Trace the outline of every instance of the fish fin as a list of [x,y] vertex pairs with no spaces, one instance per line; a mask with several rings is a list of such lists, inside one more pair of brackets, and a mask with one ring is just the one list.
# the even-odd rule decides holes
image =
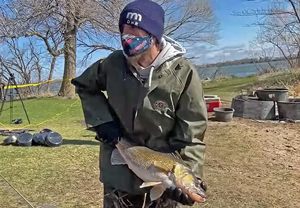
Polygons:
[[125,165],[126,163],[125,161],[118,150],[119,149],[115,149],[112,151],[111,160],[111,164],[114,165]]
[[151,186],[155,186],[161,184],[161,182],[143,182],[143,184],[139,187],[142,188],[143,188]]
[[168,153],[168,155],[172,156],[172,157],[177,159],[182,160],[182,157],[178,151],[173,152],[175,153]]
[[153,201],[161,197],[165,190],[165,188],[163,186],[159,185],[158,186],[154,186],[150,191],[150,197],[151,201]]
[[126,139],[122,137],[119,142],[120,143],[127,148],[134,146],[135,145],[131,143]]

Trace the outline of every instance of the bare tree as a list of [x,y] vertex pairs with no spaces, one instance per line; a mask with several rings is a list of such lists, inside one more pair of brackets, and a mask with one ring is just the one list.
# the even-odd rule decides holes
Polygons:
[[[24,42],[17,39],[10,39],[3,42],[1,46],[0,64],[1,70],[9,74],[11,73],[15,74],[16,80],[19,84],[28,84],[34,82],[33,77],[35,76],[39,77],[37,81],[41,81],[42,68],[40,64],[42,53],[35,50],[32,42],[30,41]],[[29,93],[33,93],[32,87],[28,87]]]
[[[70,84],[70,79],[75,77],[76,73],[76,52],[78,47],[82,47],[88,49],[86,58],[97,50],[108,50],[112,51],[120,47],[118,32],[118,21],[120,12],[130,0],[23,0],[5,0],[5,6],[0,6],[0,37],[6,37],[35,36],[43,40],[47,48],[48,52],[52,55],[54,63],[57,57],[63,53],[64,57],[64,71],[60,94],[65,97],[73,98],[75,94],[74,86]],[[213,43],[216,39],[217,24],[214,17],[212,10],[207,0],[155,0],[165,8],[166,12],[166,30],[165,34],[171,36],[176,40],[191,44],[200,42]],[[63,45],[62,49],[54,46],[61,41],[53,41],[53,37],[62,37]]]
[[[36,37],[42,41],[43,41],[49,54],[51,57],[51,62],[49,71],[48,78],[47,80],[51,80],[53,77],[53,75],[57,58],[64,53],[64,49],[62,46],[63,42],[63,38],[61,33],[58,30],[58,28],[53,27],[50,22],[46,22],[50,20],[46,20],[45,24],[44,22],[44,27],[45,31],[43,31],[44,34],[34,31],[25,34],[25,37]],[[46,86],[46,90],[49,94],[50,90],[50,82],[48,82]]]
[[259,63],[256,64],[256,68],[257,68],[259,74],[263,74],[269,72],[274,72],[276,71],[276,67],[272,62],[273,59],[275,58],[276,54],[275,54],[277,49],[276,47],[271,45],[271,46],[264,42],[260,42],[259,38],[255,40],[250,42],[250,48],[252,48],[252,54],[253,58],[256,58],[260,60],[263,60],[268,64],[269,68],[267,69],[264,67]]
[[251,26],[255,26],[259,27],[257,38],[256,42],[260,45],[265,45],[268,47],[272,47],[276,48],[279,53],[283,56],[291,68],[300,66],[300,19],[299,17],[300,13],[299,0],[273,0],[269,1],[270,6],[268,8],[253,10],[245,10],[242,12],[236,12],[233,14],[240,16],[256,16],[257,18],[256,22]]
[[218,37],[217,33],[219,29],[219,24],[216,20],[215,16],[209,1],[207,0],[184,0],[186,1],[178,0],[155,0],[160,3],[165,10],[166,18],[165,31],[165,35],[170,36],[177,41],[186,43],[187,44],[204,43],[215,44]]
[[[33,44],[30,44],[30,52],[35,59],[33,65],[31,66],[35,69],[36,73],[35,73],[37,78],[37,82],[40,83],[42,82],[42,73],[43,69],[40,63],[41,63],[40,56],[35,52],[35,47],[34,49]],[[37,94],[40,95],[41,93],[41,89],[42,85],[38,85],[37,87],[38,91],[37,89]]]
[[[70,79],[74,78],[76,74],[76,60],[77,38],[84,37],[91,37],[86,42],[81,43],[88,46],[92,40],[93,34],[100,35],[104,36],[113,34],[117,25],[116,12],[119,11],[112,6],[122,6],[122,1],[118,0],[110,1],[82,0],[42,0],[38,1],[34,0],[7,0],[5,6],[1,6],[0,23],[1,28],[0,32],[2,37],[17,38],[23,36],[35,36],[41,38],[44,42],[49,52],[53,57],[51,67],[53,69],[55,64],[55,60],[60,54],[64,53],[64,71],[60,94],[65,97],[73,98],[75,94],[74,86],[70,84]],[[55,37],[62,37],[64,46],[58,50],[59,41]],[[101,44],[97,44],[97,48],[101,48]],[[52,76],[51,71],[49,77]],[[90,33],[90,36],[86,35]],[[106,42],[104,44],[110,44]]]

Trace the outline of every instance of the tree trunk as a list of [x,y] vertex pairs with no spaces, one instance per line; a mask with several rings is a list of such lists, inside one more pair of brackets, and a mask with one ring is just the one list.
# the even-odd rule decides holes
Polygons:
[[[48,81],[52,79],[54,70],[57,57],[58,56],[53,56],[52,59],[50,70],[48,78]],[[47,83],[46,92],[49,93],[50,93],[50,82]]]
[[300,49],[297,54],[296,67],[300,67]]
[[[42,73],[41,75],[42,71],[42,68],[38,66],[37,65],[38,69],[38,83],[41,83],[42,81]],[[37,86],[38,90],[38,95],[42,95],[41,94],[42,85],[39,85]]]
[[[25,83],[23,84],[30,84],[31,82],[31,78],[29,74],[28,73],[24,73],[24,79]],[[34,95],[34,92],[31,86],[28,86],[27,89],[27,94],[26,92],[27,96],[31,96]]]
[[66,3],[67,8],[66,19],[66,28],[64,36],[63,34],[64,40],[64,71],[62,83],[61,88],[59,94],[60,96],[71,99],[75,98],[75,89],[74,85],[71,84],[71,79],[75,78],[76,74],[76,37],[78,29],[78,23],[75,16],[76,13],[77,15],[76,8],[73,1],[72,3],[72,0],[67,0]]
[[65,37],[64,54],[64,60],[65,58],[64,65],[64,70],[63,79],[59,95],[63,97],[73,99],[75,96],[75,88],[71,83],[71,79],[76,77],[76,36],[77,30],[74,28],[68,32],[67,33]]

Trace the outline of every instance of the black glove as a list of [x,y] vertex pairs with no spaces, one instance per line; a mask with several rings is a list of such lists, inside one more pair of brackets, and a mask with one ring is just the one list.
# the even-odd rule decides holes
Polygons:
[[119,138],[123,136],[122,133],[123,132],[121,128],[120,127],[119,123],[115,121],[111,121],[111,122],[104,123],[95,127],[96,135],[97,133],[96,139],[111,146],[113,146],[118,143],[119,139]]
[[[193,205],[195,201],[194,201],[185,193],[179,188],[172,189],[170,188],[168,189],[166,189],[162,197],[171,199],[180,203],[183,205],[191,206]],[[206,184],[203,182],[202,181],[201,185],[204,191],[206,192],[207,188]]]

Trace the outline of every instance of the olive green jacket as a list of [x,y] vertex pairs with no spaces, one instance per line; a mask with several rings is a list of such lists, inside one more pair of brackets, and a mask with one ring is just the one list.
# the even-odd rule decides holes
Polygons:
[[[88,128],[92,130],[95,126],[111,121],[115,118],[119,119],[127,134],[127,138],[139,145],[144,145],[157,151],[168,152],[176,150],[180,151],[183,159],[192,169],[199,178],[202,178],[204,161],[205,145],[203,142],[204,135],[207,127],[207,111],[204,99],[202,87],[198,74],[193,65],[181,57],[177,57],[165,62],[153,72],[151,85],[149,87],[149,82],[142,83],[134,76],[131,69],[129,69],[125,58],[122,51],[116,51],[103,60],[99,60],[93,64],[78,77],[72,80],[72,81],[81,100],[86,123]],[[105,144],[101,144],[100,149],[100,181],[111,187],[134,194],[141,194],[146,190],[138,188],[142,182],[126,165],[111,166],[110,159],[113,148]],[[106,91],[108,99],[102,92]]]

